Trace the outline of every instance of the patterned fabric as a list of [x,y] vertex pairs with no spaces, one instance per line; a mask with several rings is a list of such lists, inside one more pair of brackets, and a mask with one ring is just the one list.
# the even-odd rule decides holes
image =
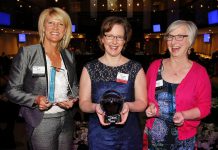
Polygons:
[[[98,119],[96,113],[90,114],[89,118],[88,131],[88,141],[90,150],[142,150],[142,133],[139,120],[138,113],[130,112],[127,120],[124,125],[112,125],[105,127],[101,126]],[[89,74],[91,79],[92,93],[91,92],[92,98],[92,102],[99,103],[104,92],[110,90],[114,90],[120,93],[124,100],[129,102],[134,101],[134,84],[136,76],[139,71],[142,67],[139,63],[131,60],[123,65],[117,67],[113,67],[107,66],[103,64],[98,60],[94,60],[85,66]],[[117,73],[123,73],[129,75],[127,83],[117,82]]]
[[[185,110],[196,107],[196,105],[197,105],[201,113],[201,114],[198,120],[186,120],[182,127],[177,128],[178,132],[178,138],[181,140],[185,140],[193,137],[196,135],[198,126],[199,126],[201,119],[202,119],[207,116],[210,112],[211,104],[211,86],[210,79],[205,68],[199,64],[195,62],[193,62],[192,66],[187,74],[179,85],[176,91],[176,109],[179,110]],[[147,84],[147,88],[148,102],[157,105],[159,104],[155,98],[155,87],[157,79],[157,76],[158,70],[161,64],[162,59],[159,59],[152,62],[149,67],[146,74]],[[146,126],[150,129],[152,128],[154,121],[155,118],[151,117],[153,118],[147,118],[146,122]]]
[[195,141],[195,137],[186,140],[180,141],[182,140],[178,140],[178,132],[177,128],[174,124],[173,121],[173,117],[176,111],[176,107],[175,92],[178,85],[179,84],[175,84],[164,81],[161,76],[161,69],[159,69],[158,74],[157,80],[163,80],[163,86],[156,88],[156,98],[158,102],[160,112],[160,116],[157,118],[155,118],[154,124],[150,130],[148,130],[148,146],[149,150],[159,150],[157,149],[166,150],[192,150],[194,149]]

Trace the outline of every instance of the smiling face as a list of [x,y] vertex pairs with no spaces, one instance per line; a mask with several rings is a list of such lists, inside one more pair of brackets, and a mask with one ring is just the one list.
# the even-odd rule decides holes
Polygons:
[[180,25],[178,26],[168,34],[172,36],[181,35],[186,35],[188,36],[184,36],[182,40],[176,40],[174,36],[172,39],[173,40],[167,40],[167,46],[171,55],[171,57],[188,57],[187,52],[188,54],[188,48],[189,50],[191,43],[190,45],[189,37],[189,33],[187,27],[184,25]]
[[59,19],[55,17],[49,16],[47,16],[44,23],[44,31],[45,37],[44,42],[48,42],[59,43],[63,37],[66,31],[66,28],[62,20]]
[[122,25],[116,24],[115,24],[109,32],[105,32],[105,36],[101,37],[103,38],[101,39],[105,49],[105,54],[109,55],[113,57],[115,57],[121,54],[121,52],[125,43],[125,40],[123,38],[125,33],[124,28]]

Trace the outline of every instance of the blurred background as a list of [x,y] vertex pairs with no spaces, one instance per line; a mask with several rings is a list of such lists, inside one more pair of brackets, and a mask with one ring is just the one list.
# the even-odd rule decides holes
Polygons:
[[[102,52],[98,46],[97,37],[99,33],[102,21],[105,17],[113,15],[125,17],[131,23],[133,30],[133,35],[131,40],[123,54],[130,58],[139,61],[146,71],[150,63],[155,59],[168,57],[166,45],[163,39],[164,32],[170,23],[179,19],[190,20],[194,22],[199,29],[198,35],[193,47],[190,58],[205,66],[210,76],[213,93],[212,103],[213,103],[211,115],[204,119],[199,129],[198,142],[198,149],[217,149],[218,137],[218,83],[218,0],[0,0],[0,92],[0,149],[17,149],[26,150],[25,130],[22,118],[18,117],[19,106],[13,104],[5,97],[4,93],[11,62],[18,51],[20,47],[33,44],[38,43],[39,39],[37,28],[39,15],[43,9],[54,6],[62,8],[70,15],[72,22],[72,35],[70,44],[68,50],[75,52],[77,61],[77,73],[79,78],[83,65],[87,62],[102,55]],[[79,111],[75,118],[76,122],[76,130],[73,141],[75,146],[71,149],[87,149],[87,130],[86,126],[87,120],[86,115]],[[142,128],[143,128],[145,117],[142,112]]]

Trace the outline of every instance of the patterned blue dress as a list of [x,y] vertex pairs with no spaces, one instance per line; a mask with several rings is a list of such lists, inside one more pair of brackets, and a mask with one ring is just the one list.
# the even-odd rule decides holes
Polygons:
[[[128,119],[124,125],[111,125],[105,127],[101,125],[97,116],[95,113],[89,115],[88,132],[88,144],[90,150],[142,150],[142,132],[139,119],[138,113],[129,112]],[[107,66],[98,60],[94,60],[84,66],[87,69],[91,79],[92,102],[99,103],[100,99],[104,92],[110,90],[114,90],[120,93],[126,102],[134,101],[134,84],[136,76],[139,71],[142,67],[140,64],[132,60],[131,60],[126,63],[122,65],[117,67],[113,67]],[[127,83],[117,82],[117,73],[124,73],[129,75]]]
[[180,141],[182,140],[178,140],[178,132],[177,128],[174,124],[173,121],[173,117],[176,111],[176,107],[175,92],[178,85],[179,84],[175,84],[164,81],[161,76],[160,71],[162,69],[159,69],[158,74],[157,80],[163,80],[163,85],[163,86],[156,88],[156,98],[158,102],[160,112],[160,116],[157,118],[155,118],[154,124],[150,130],[148,130],[148,146],[149,150],[194,150],[195,141],[195,137],[186,140]]

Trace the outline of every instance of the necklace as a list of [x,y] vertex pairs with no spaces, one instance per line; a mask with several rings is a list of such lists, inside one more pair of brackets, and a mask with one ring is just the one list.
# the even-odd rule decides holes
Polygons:
[[176,71],[172,74],[175,76],[179,76],[179,72],[176,72]]
[[172,69],[173,76],[179,77],[183,77],[182,78],[187,74],[191,67],[190,64],[184,64],[183,66],[179,67],[177,68],[179,69],[173,69],[173,66]]
[[183,78],[188,72],[191,67],[191,63],[189,62],[188,62],[181,64],[182,63],[178,64],[179,63],[175,64],[174,62],[174,66],[172,63],[168,62],[169,63],[165,63],[165,68],[166,66],[165,73],[168,77],[169,76],[175,77],[179,77]]

